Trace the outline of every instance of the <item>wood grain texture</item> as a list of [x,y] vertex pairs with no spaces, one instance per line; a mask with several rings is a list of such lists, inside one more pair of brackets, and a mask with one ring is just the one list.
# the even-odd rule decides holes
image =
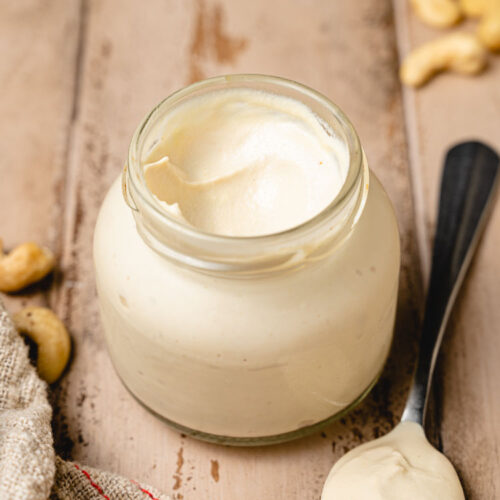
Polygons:
[[[149,1],[147,10],[130,0],[85,3],[81,77],[70,160],[69,214],[65,235],[63,262],[64,281],[58,296],[58,311],[67,319],[75,340],[75,358],[68,374],[54,395],[56,441],[60,451],[74,459],[140,479],[173,494],[175,498],[266,499],[318,499],[325,478],[333,462],[351,447],[389,430],[399,418],[410,375],[419,292],[416,254],[412,238],[412,211],[400,91],[396,73],[397,60],[391,3],[365,0],[355,3],[322,1],[312,4],[301,0],[269,2]],[[231,449],[198,442],[170,430],[135,403],[117,379],[106,352],[98,316],[91,255],[92,233],[98,208],[112,180],[120,173],[132,132],[144,114],[163,97],[193,80],[227,72],[250,72],[273,73],[301,81],[320,90],[339,103],[356,124],[373,170],[380,176],[395,203],[402,231],[404,256],[397,336],[390,362],[380,384],[358,410],[320,434],[292,443],[267,448]],[[286,12],[286,22],[277,14]]]
[[[0,235],[7,250],[28,240],[49,246],[59,255],[61,249],[62,226],[66,173],[66,162],[76,76],[75,63],[78,44],[78,23],[79,11],[77,2],[61,0],[49,2],[41,0],[22,0],[14,2],[1,2],[0,7],[0,113],[1,119],[0,148],[2,152],[0,160]],[[5,297],[6,304],[12,309],[20,307],[29,296],[30,303],[43,303],[47,301],[46,292],[52,282],[51,278],[15,297]]]
[[[435,383],[443,449],[457,467],[470,500],[500,499],[500,387],[497,382],[500,378],[500,310],[497,303],[500,293],[500,204],[497,200],[489,225],[458,301],[444,345]],[[429,85],[418,91],[405,90],[406,118],[411,148],[412,175],[414,182],[417,218],[420,228],[419,232],[424,268],[428,271],[430,254],[430,243],[434,228],[442,161],[448,147],[463,139],[479,139],[500,150],[500,58],[491,56],[489,69],[478,78],[469,78],[452,75],[440,75]],[[405,2],[395,1],[399,40],[402,55],[412,47],[439,35],[440,32],[422,26],[409,10]],[[471,31],[475,30],[475,23],[470,22],[456,29]]]

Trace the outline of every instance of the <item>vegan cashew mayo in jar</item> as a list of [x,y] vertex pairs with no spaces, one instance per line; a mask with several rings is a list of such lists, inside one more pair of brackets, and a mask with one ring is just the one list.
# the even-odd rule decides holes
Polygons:
[[143,121],[132,139],[126,168],[104,200],[95,229],[94,252],[97,286],[105,335],[113,364],[124,384],[137,399],[176,428],[204,439],[235,444],[272,443],[303,435],[347,411],[369,391],[381,371],[390,348],[396,304],[400,255],[398,230],[392,206],[378,180],[370,172],[356,133],[343,112],[325,97],[297,83],[273,77],[254,75],[234,75],[198,82],[168,97]]

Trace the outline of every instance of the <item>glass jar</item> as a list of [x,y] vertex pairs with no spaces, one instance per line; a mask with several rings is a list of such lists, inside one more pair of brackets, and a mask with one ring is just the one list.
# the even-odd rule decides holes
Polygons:
[[[104,331],[111,359],[123,383],[140,402],[180,431],[203,439],[230,444],[258,444],[284,441],[311,432],[352,408],[368,393],[381,372],[391,344],[397,296],[400,259],[399,235],[393,208],[379,181],[370,172],[356,133],[343,111],[322,95],[294,82],[261,75],[232,75],[205,80],[178,91],[159,104],[140,125],[132,140],[123,176],[113,184],[102,205],[95,230],[94,253],[97,287]],[[209,234],[182,223],[164,210],[146,186],[141,160],[158,139],[157,127],[170,109],[183,101],[214,90],[242,87],[261,90],[295,98],[308,106],[323,124],[345,144],[349,154],[346,179],[338,195],[322,212],[299,226],[281,233],[254,237],[232,237]]]

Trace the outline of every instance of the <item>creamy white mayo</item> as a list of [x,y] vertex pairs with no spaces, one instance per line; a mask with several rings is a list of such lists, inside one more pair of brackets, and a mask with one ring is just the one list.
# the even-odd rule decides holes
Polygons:
[[[132,212],[124,201],[119,180],[111,188],[101,208],[95,230],[94,255],[98,293],[107,344],[116,370],[130,391],[155,412],[189,429],[223,437],[262,438],[298,431],[343,411],[366,391],[379,375],[391,344],[399,275],[399,237],[393,209],[379,182],[363,164],[360,187],[364,202],[353,227],[344,227],[345,236],[319,255],[314,253],[318,242],[304,239],[304,247],[297,250],[298,267],[246,279],[229,278],[222,272],[207,274],[185,268],[154,251],[139,234]],[[292,98],[246,89],[207,92],[159,113],[148,130],[140,167],[144,168],[146,184],[166,212],[200,231],[236,236],[261,235],[289,229],[315,216],[334,200],[350,167],[347,148],[307,106]],[[279,257],[283,245],[277,236],[275,251]],[[343,221],[325,225],[324,233],[332,230]],[[223,251],[231,245],[230,237],[221,243]],[[155,215],[155,232],[163,228]],[[252,250],[253,240],[248,237],[247,246]]]
[[345,146],[308,107],[296,100],[286,97],[255,90],[240,89],[215,92],[194,98],[173,109],[164,119],[160,139],[144,159],[146,181],[150,190],[168,211],[199,229],[211,233],[235,236],[253,236],[274,233],[292,228],[312,218],[333,201],[345,179],[348,162],[348,154]]
[[334,465],[326,481],[321,499],[327,500],[464,500],[464,494],[457,473],[448,459],[428,442],[421,425],[411,422],[403,422],[387,435],[357,447],[346,454]]

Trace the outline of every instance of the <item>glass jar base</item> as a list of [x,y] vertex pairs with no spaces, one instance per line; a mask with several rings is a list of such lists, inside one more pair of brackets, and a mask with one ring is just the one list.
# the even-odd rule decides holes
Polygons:
[[121,377],[119,377],[123,385],[135,400],[150,413],[168,425],[168,426],[181,433],[199,440],[216,444],[239,447],[247,447],[269,445],[282,443],[305,437],[318,432],[333,422],[341,418],[358,406],[376,384],[381,374],[381,371],[364,391],[349,405],[339,412],[317,423],[291,431],[275,435],[251,437],[235,437],[212,434],[192,429],[172,421],[153,410],[129,389]]

